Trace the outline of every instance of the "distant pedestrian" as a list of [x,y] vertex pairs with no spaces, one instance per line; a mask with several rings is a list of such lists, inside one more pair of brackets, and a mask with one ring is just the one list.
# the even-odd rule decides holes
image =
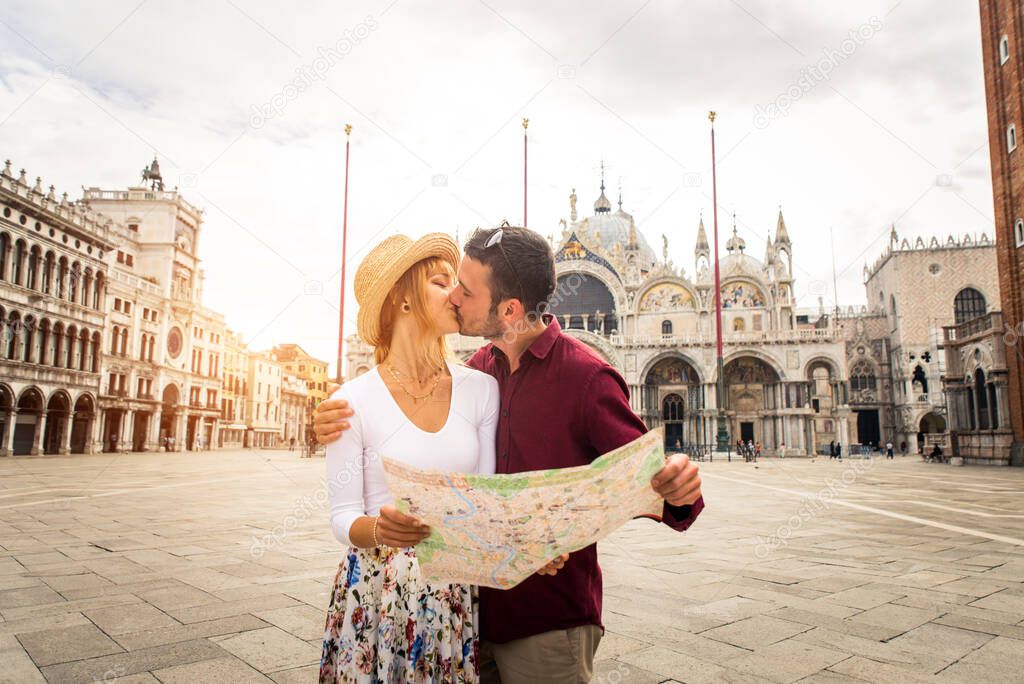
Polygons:
[[894,450],[892,442],[888,441],[886,444],[886,453],[887,459],[892,460],[894,457]]
[[296,443],[296,439],[294,437],[290,437],[290,442],[289,451],[293,451]]
[[[779,458],[781,459],[785,457],[786,446],[784,442],[783,441],[780,445],[779,450]],[[812,452],[812,456],[813,458],[813,454]]]
[[841,461],[842,459],[842,447],[841,443],[836,443],[836,458]]
[[829,451],[830,461],[836,457],[836,445],[834,440],[831,440],[829,447]]
[[901,452],[901,456],[906,456],[908,451],[908,446],[906,441],[901,441],[900,448]]

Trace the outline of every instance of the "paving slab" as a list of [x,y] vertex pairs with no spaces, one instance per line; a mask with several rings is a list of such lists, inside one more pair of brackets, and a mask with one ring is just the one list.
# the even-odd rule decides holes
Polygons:
[[[685,535],[649,521],[632,521],[599,545],[604,578],[606,635],[597,655],[599,682],[794,681],[842,684],[852,681],[1012,681],[1019,644],[1024,643],[1024,547],[992,540],[985,535],[1022,536],[1017,524],[1024,513],[1024,471],[1017,469],[952,469],[907,460],[868,470],[836,495],[864,508],[833,505],[805,521],[765,554],[759,543],[791,525],[803,505],[843,474],[849,464],[765,459],[756,470],[741,462],[701,463],[707,509]],[[327,598],[342,551],[330,533],[326,508],[305,517],[257,561],[248,553],[252,540],[276,528],[322,485],[323,461],[263,450],[173,454],[135,454],[109,469],[109,456],[0,459],[0,478],[23,506],[0,510],[0,656],[19,680],[84,681],[116,677],[119,682],[247,680],[285,682],[315,681]],[[40,482],[70,472],[93,486],[34,494]],[[923,507],[914,501],[939,501],[951,510]],[[958,514],[958,510],[984,511],[994,517]],[[32,505],[52,497],[66,497],[55,504]],[[117,490],[117,496],[89,496]],[[951,522],[966,531],[944,529]]]

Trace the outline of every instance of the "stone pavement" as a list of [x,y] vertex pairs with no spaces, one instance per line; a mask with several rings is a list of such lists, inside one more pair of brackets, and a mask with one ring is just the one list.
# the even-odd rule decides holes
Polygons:
[[[601,645],[595,682],[811,682],[1024,681],[1024,469],[957,468],[898,458],[895,462],[803,460],[703,464],[707,510],[685,536],[645,520],[632,522],[601,544],[607,633]],[[327,592],[341,552],[330,535],[321,482],[324,462],[281,451],[0,458],[0,682],[127,682],[315,682]]]

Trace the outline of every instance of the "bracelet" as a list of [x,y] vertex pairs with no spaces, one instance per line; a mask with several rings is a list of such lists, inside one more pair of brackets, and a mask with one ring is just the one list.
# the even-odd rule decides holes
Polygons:
[[374,517],[374,523],[372,529],[372,539],[375,547],[379,547],[380,543],[377,537],[377,529],[380,517],[379,515]]

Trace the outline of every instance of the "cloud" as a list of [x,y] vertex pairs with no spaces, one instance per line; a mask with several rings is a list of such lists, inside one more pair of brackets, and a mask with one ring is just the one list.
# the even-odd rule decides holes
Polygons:
[[[760,255],[781,201],[785,209],[799,281],[830,283],[828,228],[834,226],[841,302],[863,302],[860,265],[874,260],[884,244],[871,240],[895,221],[902,236],[992,231],[975,208],[992,211],[977,8],[967,3],[912,0],[847,4],[719,1],[614,3],[468,2],[443,9],[414,3],[363,2],[294,7],[235,0],[213,3],[116,2],[104,8],[53,2],[7,2],[0,23],[0,129],[6,158],[68,191],[83,185],[118,189],[134,182],[155,151],[170,183],[206,211],[200,250],[206,275],[205,300],[260,347],[294,339],[325,360],[335,356],[345,123],[353,123],[346,317],[355,321],[351,279],[365,250],[388,234],[462,230],[501,219],[522,220],[522,116],[530,117],[530,226],[557,237],[573,186],[585,213],[596,197],[599,160],[605,159],[613,196],[621,179],[625,204],[654,244],[663,232],[669,237],[671,259],[691,272],[698,214],[712,218],[708,109],[717,109],[718,185],[723,242],[732,209],[752,254]],[[754,125],[757,108],[775,102],[815,63],[874,15],[883,26],[762,129]],[[950,174],[963,201],[935,184],[939,174]],[[254,126],[253,109],[268,105],[274,115]],[[323,51],[340,46],[344,53],[322,69]],[[369,20],[377,26],[354,39]]]

